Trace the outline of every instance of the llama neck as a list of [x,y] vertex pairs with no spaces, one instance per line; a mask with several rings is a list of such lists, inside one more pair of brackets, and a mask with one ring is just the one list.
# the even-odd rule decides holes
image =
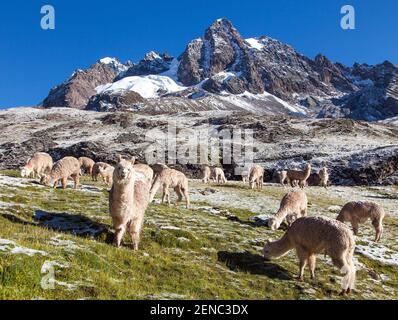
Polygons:
[[113,185],[113,190],[115,193],[121,197],[125,197],[127,195],[132,197],[133,199],[134,197],[134,188],[135,180],[133,179],[131,179],[125,183],[120,183],[119,181],[115,181]]
[[310,177],[311,172],[311,168],[307,168],[305,171],[305,179],[308,179],[309,175]]
[[274,216],[275,219],[281,221],[285,218],[288,213],[288,210],[285,208],[280,208],[276,214]]
[[60,170],[54,169],[56,170],[52,170],[50,173],[50,178],[54,181],[62,178],[62,174],[61,174]]
[[293,249],[294,247],[291,243],[289,239],[285,234],[281,239],[276,241],[272,244],[273,248],[273,252],[276,257],[280,257],[286,255],[289,251]]

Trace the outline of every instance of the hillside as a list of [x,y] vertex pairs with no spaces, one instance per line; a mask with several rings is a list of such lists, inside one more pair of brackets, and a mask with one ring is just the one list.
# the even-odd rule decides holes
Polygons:
[[[279,238],[284,231],[272,231],[262,225],[262,220],[276,211],[281,197],[286,191],[281,187],[268,184],[263,191],[253,191],[240,183],[230,183],[226,186],[206,186],[196,181],[190,182],[193,205],[191,210],[160,205],[158,199],[147,211],[144,229],[142,248],[139,252],[133,252],[126,237],[124,246],[118,250],[109,243],[111,221],[107,211],[107,192],[104,186],[84,179],[82,190],[51,190],[38,185],[34,181],[15,178],[14,171],[2,171],[0,177],[0,299],[346,299],[339,296],[341,274],[331,264],[329,258],[318,257],[317,279],[311,282],[307,273],[305,282],[297,282],[295,278],[298,271],[297,259],[294,253],[273,262],[264,262],[262,258],[262,247],[267,238]],[[396,212],[397,189],[389,187],[368,188],[350,187],[334,187],[327,191],[313,186],[307,190],[310,203],[309,214],[335,217],[339,209],[346,201],[356,199],[376,200],[382,204],[389,215],[385,220],[385,234],[381,243],[373,243],[374,231],[370,223],[361,226],[355,256],[358,272],[357,289],[350,298],[355,299],[396,299],[398,295],[397,277],[398,265],[396,230],[398,223]],[[55,268],[55,290],[43,290],[40,285],[43,276],[47,275],[51,267]]]

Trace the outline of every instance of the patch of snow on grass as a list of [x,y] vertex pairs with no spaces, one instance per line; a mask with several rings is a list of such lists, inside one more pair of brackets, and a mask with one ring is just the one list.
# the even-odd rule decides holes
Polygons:
[[357,245],[356,248],[356,252],[357,252],[365,256],[370,259],[380,262],[387,265],[398,265],[398,253],[393,251],[386,247],[382,245],[374,243],[373,244],[369,243],[369,245]]
[[17,245],[16,242],[9,240],[0,238],[0,253],[3,252],[9,254],[15,254],[13,255],[20,254],[24,254],[29,256],[33,256],[37,254],[45,256],[47,255],[47,253],[43,251],[24,247],[20,246]]

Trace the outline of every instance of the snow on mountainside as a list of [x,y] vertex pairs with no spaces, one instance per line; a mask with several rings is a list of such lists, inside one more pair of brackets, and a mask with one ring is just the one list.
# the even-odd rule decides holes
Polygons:
[[56,106],[103,111],[114,111],[122,109],[139,110],[159,112],[209,110],[244,110],[263,114],[300,113],[310,117],[327,118],[347,118],[371,121],[383,120],[398,115],[398,67],[389,62],[374,66],[356,64],[351,68],[338,63],[334,63],[321,54],[311,59],[299,53],[291,46],[266,36],[248,38],[244,39],[228,19],[217,19],[205,32],[203,36],[189,42],[184,51],[177,59],[166,53],[150,52],[137,64],[130,63],[123,64],[114,58],[105,57],[86,70],[77,70],[69,80],[52,89],[42,105],[47,108]]
[[106,57],[98,61],[101,63],[111,67],[112,68],[119,74],[122,72],[127,71],[129,67],[128,65],[125,65],[115,58]]
[[157,98],[162,95],[176,92],[181,91],[186,89],[186,87],[179,86],[174,80],[169,77],[165,76],[155,75],[149,75],[147,76],[137,76],[127,77],[120,80],[116,82],[103,85],[96,88],[97,94],[108,93],[118,93],[128,91],[133,91],[138,93],[144,98]]

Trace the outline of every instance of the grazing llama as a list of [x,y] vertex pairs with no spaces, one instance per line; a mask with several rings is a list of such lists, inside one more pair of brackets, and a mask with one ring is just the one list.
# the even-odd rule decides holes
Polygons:
[[353,257],[355,246],[354,236],[351,230],[344,224],[336,220],[328,219],[320,217],[303,217],[296,220],[281,239],[277,241],[268,241],[264,248],[264,258],[267,260],[284,256],[291,250],[295,248],[299,261],[299,280],[303,280],[305,266],[309,265],[312,280],[315,276],[316,260],[316,254],[325,254],[331,257],[333,265],[340,269],[344,276],[342,282],[342,295],[349,294],[354,287],[356,275],[356,269],[353,261]]
[[206,165],[207,166],[203,166],[202,171],[202,181],[204,184],[208,184],[210,181],[212,175],[212,171],[210,167]]
[[40,152],[39,153],[35,153],[32,158],[28,160],[27,164],[23,167],[21,168],[20,172],[22,177],[29,177],[32,175],[34,179],[35,178],[42,178],[42,177],[50,172],[52,168],[53,164],[53,160],[51,156],[49,154]]
[[212,173],[212,177],[214,182],[221,184],[223,184],[227,183],[227,178],[226,180],[225,174],[223,170],[223,169],[216,167],[217,168],[213,168]]
[[306,195],[304,191],[300,190],[298,191],[292,191],[285,195],[281,202],[280,207],[278,211],[268,222],[269,227],[273,230],[277,230],[286,218],[287,223],[289,226],[298,218],[307,216],[307,212],[308,200]]
[[343,222],[350,222],[353,228],[354,235],[358,235],[359,225],[365,222],[370,219],[374,228],[376,232],[375,241],[376,242],[380,241],[383,233],[383,220],[385,216],[385,212],[383,208],[377,204],[372,202],[349,202],[343,207],[338,216],[336,220]]
[[94,160],[91,159],[87,157],[81,157],[78,159],[81,167],[82,173],[86,173],[91,176],[92,176],[92,171],[95,164]]
[[100,168],[105,169],[112,166],[106,163],[102,162],[98,162],[96,163],[95,163],[92,169],[92,180],[94,181],[98,181],[98,177],[100,176]]
[[162,194],[163,192],[162,201],[163,204],[166,200],[170,206],[170,195],[169,188],[173,188],[176,193],[178,198],[176,204],[177,206],[181,202],[183,197],[185,197],[186,203],[186,208],[188,209],[190,204],[189,189],[188,184],[188,180],[184,173],[173,169],[166,169],[161,171],[154,181],[150,193],[150,202],[152,202],[156,194],[160,187],[162,187]]
[[77,189],[79,187],[80,173],[80,164],[77,158],[71,157],[65,157],[54,164],[50,173],[41,178],[41,182],[43,185],[50,186],[52,182],[55,189],[60,181],[63,189],[66,189],[68,179],[71,178],[74,180],[74,189]]
[[249,178],[249,182],[251,189],[254,189],[256,185],[257,190],[258,189],[262,189],[263,187],[263,182],[265,170],[261,166],[257,165],[250,170]]

